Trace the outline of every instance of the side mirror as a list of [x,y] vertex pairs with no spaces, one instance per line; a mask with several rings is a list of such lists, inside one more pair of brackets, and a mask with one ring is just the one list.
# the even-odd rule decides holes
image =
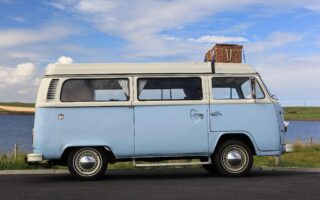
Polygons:
[[255,77],[251,77],[250,80],[252,98],[255,99],[256,99],[256,87],[257,81]]

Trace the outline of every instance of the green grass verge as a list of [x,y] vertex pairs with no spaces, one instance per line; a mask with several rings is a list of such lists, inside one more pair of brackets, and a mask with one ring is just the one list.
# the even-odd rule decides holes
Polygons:
[[320,121],[320,107],[286,107],[284,108],[285,114],[285,119],[288,120],[303,120],[316,121]]
[[21,153],[20,152],[17,156],[16,160],[13,155],[1,155],[0,158],[0,170],[10,170],[25,169],[29,169],[44,168],[40,166],[29,166],[25,161],[25,154]]
[[33,103],[28,103],[14,102],[0,102],[0,105],[5,106],[11,106],[26,107],[35,107],[35,104]]
[[[320,146],[319,144],[315,145],[309,145],[295,144],[294,147],[294,152],[282,154],[281,156],[279,167],[307,167],[320,168]],[[274,156],[270,156],[262,157],[256,156],[254,159],[254,165],[257,166],[275,166],[275,158]]]

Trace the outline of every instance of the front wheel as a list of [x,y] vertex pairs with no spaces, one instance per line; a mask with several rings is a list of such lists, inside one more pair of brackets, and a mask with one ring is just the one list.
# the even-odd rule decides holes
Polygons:
[[93,180],[101,178],[104,174],[106,170],[107,166],[107,158],[105,153],[103,150],[95,148],[83,147],[85,148],[82,148],[76,149],[71,152],[68,157],[68,168],[72,176],[80,180]]
[[232,177],[239,177],[248,174],[252,167],[253,161],[253,156],[251,151],[248,145],[245,143],[241,141],[237,140],[231,140],[225,142],[218,146],[218,148],[215,154],[214,155],[214,160],[215,166],[218,172],[223,175],[225,176]]

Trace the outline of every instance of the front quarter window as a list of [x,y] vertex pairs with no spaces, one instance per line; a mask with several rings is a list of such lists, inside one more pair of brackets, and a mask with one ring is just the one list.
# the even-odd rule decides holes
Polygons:
[[[252,89],[251,77],[214,77],[212,80],[212,90],[213,98],[218,100],[237,99],[253,99],[254,95]],[[255,83],[256,98],[259,99],[263,99],[265,96],[261,88],[259,83],[257,83],[256,85]]]

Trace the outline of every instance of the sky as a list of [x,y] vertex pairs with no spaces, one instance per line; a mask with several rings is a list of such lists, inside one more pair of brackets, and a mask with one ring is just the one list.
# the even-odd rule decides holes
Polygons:
[[49,64],[56,63],[147,62],[202,62],[205,52],[216,43],[230,43],[244,45],[246,61],[258,70],[271,92],[277,96],[283,105],[299,105],[320,106],[320,0],[314,0],[213,0],[50,0],[46,1],[32,0],[0,0],[0,102],[35,102],[36,95],[40,80]]

